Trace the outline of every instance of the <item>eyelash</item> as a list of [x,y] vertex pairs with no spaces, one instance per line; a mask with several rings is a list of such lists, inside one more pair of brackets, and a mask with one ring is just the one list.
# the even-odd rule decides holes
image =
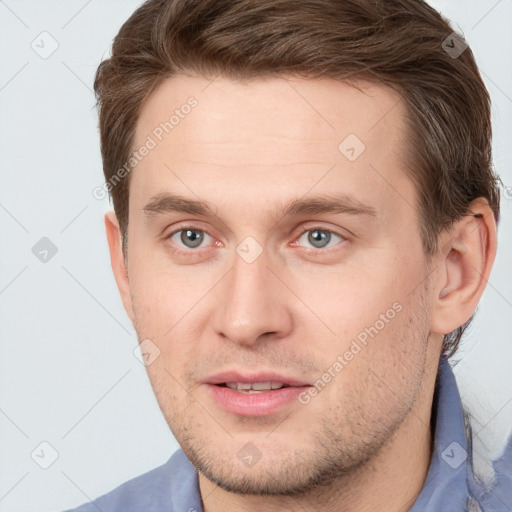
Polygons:
[[[334,235],[341,239],[338,244],[348,240],[348,237],[332,230],[324,229],[319,226],[306,226],[299,234],[294,236],[294,240],[298,240],[305,234],[309,232],[318,231],[332,235]],[[173,236],[187,230],[190,230],[202,233],[208,236],[211,236],[206,231],[190,225],[184,225],[177,229],[165,237],[166,240],[171,240]],[[191,248],[185,249],[178,248],[172,249],[179,254],[189,255],[192,253],[197,253],[207,248],[201,247],[196,249]],[[324,253],[329,251],[333,248],[327,246],[327,248],[306,248],[307,251],[318,252],[322,252]]]

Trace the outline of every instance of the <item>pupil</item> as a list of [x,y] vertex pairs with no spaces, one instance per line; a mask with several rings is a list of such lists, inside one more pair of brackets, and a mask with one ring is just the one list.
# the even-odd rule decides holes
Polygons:
[[181,240],[186,246],[191,247],[196,247],[200,245],[204,236],[201,232],[193,230],[183,230],[181,236]]
[[322,242],[326,242],[328,243],[330,239],[330,233],[318,230],[313,230],[315,231],[311,231],[308,237],[309,238],[309,242],[316,247],[323,247],[326,245]]

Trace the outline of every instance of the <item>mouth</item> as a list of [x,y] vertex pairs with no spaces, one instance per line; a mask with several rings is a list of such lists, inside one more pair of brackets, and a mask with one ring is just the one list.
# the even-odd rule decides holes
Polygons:
[[294,405],[298,405],[298,399],[300,394],[308,390],[311,385],[296,379],[274,374],[247,375],[243,376],[238,371],[216,375],[203,383],[209,396],[216,406],[229,413],[240,416],[258,417],[267,416],[285,411]]
[[291,386],[287,384],[276,382],[249,383],[239,382],[229,382],[225,383],[217,384],[221,387],[225,387],[238,392],[243,393],[251,394],[255,394],[286,388]]

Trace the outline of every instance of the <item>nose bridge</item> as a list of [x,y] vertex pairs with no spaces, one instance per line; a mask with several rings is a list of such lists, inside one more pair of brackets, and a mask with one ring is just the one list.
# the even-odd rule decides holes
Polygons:
[[269,268],[272,264],[269,255],[261,248],[258,252],[249,239],[247,243],[242,242],[238,247],[233,259],[233,266],[225,281],[220,302],[216,310],[216,329],[218,333],[240,344],[251,344],[257,341],[262,334],[273,334],[277,337],[284,335],[291,326],[290,312],[286,310],[285,298],[283,294],[282,285]]

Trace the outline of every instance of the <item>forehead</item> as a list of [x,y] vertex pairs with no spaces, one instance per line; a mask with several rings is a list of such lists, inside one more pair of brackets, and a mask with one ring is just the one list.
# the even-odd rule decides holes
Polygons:
[[201,77],[177,76],[165,80],[151,95],[143,106],[137,125],[136,142],[142,142],[143,137],[154,130],[160,123],[170,119],[173,113],[183,107],[190,98],[196,98],[197,104],[190,113],[190,117],[201,117],[201,125],[181,122],[189,115],[178,112],[179,120],[173,120],[172,138],[176,144],[193,140],[207,142],[231,142],[236,139],[242,142],[253,136],[266,136],[274,142],[289,139],[299,139],[330,142],[353,132],[371,146],[382,141],[382,136],[385,132],[387,141],[397,142],[399,132],[402,127],[404,105],[398,92],[381,84],[361,80],[350,83],[326,78],[309,80],[292,77],[270,77],[241,82],[221,77],[210,80]]
[[[367,197],[372,203],[388,201],[394,197],[383,197],[387,188],[411,187],[402,163],[405,105],[398,92],[380,84],[364,81],[347,83],[326,78],[309,80],[292,77],[270,77],[241,82],[221,77],[211,80],[195,76],[177,76],[164,80],[143,105],[136,129],[134,148],[141,148],[150,137],[155,145],[133,171],[131,188],[137,187],[137,196],[147,198],[174,187],[190,196],[190,192],[178,176],[184,176],[194,187],[194,195],[208,195],[208,184],[223,182],[225,198],[231,190],[241,201],[263,195],[271,202],[279,200],[287,189],[291,198],[305,193],[307,188],[314,186],[326,192],[335,187],[345,188],[357,197]],[[335,171],[322,178],[334,165]]]

